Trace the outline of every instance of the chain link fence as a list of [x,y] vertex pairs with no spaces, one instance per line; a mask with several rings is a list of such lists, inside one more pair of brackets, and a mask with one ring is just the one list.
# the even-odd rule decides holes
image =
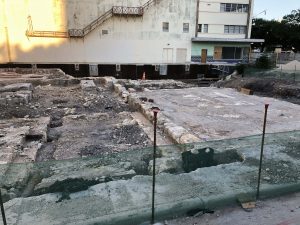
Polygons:
[[[153,147],[143,149],[131,150],[127,152],[112,153],[90,158],[73,159],[61,161],[53,161],[38,163],[10,164],[0,165],[1,178],[0,185],[8,224],[36,225],[41,224],[84,224],[137,225],[150,220],[151,208]],[[156,220],[176,217],[184,215],[191,215],[234,204],[242,204],[256,201],[261,143],[261,135],[240,138],[196,143],[181,145],[158,146],[156,155],[155,206],[155,216]],[[262,165],[260,198],[272,197],[294,192],[300,190],[300,131],[267,134],[265,138],[264,151]]]

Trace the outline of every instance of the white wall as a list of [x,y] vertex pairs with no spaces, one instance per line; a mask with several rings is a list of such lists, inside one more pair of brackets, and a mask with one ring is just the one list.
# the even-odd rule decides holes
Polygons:
[[[25,33],[28,25],[26,16],[30,15],[32,19],[34,30],[46,30],[67,31],[67,29],[81,29],[93,20],[97,18],[112,7],[113,5],[128,6],[140,6],[148,0],[41,0],[20,0],[16,1],[6,0],[2,0],[0,12],[6,11],[7,22],[0,22],[0,44],[1,56],[6,54],[5,49],[6,41],[2,37],[2,31],[3,27],[7,26],[9,32],[12,62],[33,63],[97,63],[101,64],[108,63],[145,63],[154,64],[163,62],[163,48],[173,48],[173,53],[172,62],[176,62],[176,53],[178,48],[182,49],[187,49],[186,61],[189,62],[191,53],[191,38],[195,36],[196,6],[196,0],[160,0],[158,5],[151,6],[145,13],[143,17],[114,17],[109,19],[89,34],[83,39],[40,38],[32,37],[26,38]],[[162,22],[170,22],[170,31],[167,33],[162,32]],[[190,29],[189,33],[183,33],[183,23],[190,23]],[[0,63],[7,63],[7,57],[0,57]],[[102,35],[102,30],[108,30],[108,35]]]
[[[232,12],[220,12],[220,3],[230,3],[249,4],[249,0],[214,0],[212,1],[208,0],[204,1],[200,0],[199,9],[199,24],[208,24],[208,33],[198,33],[198,37],[226,38],[246,38],[246,34],[224,34],[224,25],[238,25],[247,26],[248,17],[248,13]],[[251,26],[250,29],[251,31]]]

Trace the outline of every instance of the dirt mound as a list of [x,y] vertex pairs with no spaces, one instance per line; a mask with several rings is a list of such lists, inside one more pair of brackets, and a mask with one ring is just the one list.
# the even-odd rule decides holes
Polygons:
[[300,88],[299,83],[285,80],[274,79],[270,78],[252,78],[234,77],[229,80],[219,81],[213,86],[229,88],[234,88],[238,90],[242,88],[246,88],[252,90],[254,94],[259,95],[277,98],[283,99],[300,105]]

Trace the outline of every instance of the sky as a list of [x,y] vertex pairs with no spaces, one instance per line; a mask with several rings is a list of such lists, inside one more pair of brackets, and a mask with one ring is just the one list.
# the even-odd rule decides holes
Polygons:
[[[254,10],[253,17],[256,18],[261,18],[269,20],[273,19],[278,20],[282,19],[283,16],[289,14],[292,10],[300,8],[300,0],[254,0]],[[266,16],[264,13],[260,13],[265,10],[266,10]]]

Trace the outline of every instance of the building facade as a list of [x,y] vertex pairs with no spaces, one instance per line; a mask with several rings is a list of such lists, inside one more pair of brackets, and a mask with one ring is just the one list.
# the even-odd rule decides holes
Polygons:
[[74,71],[79,71],[83,68],[91,75],[106,75],[112,71],[121,72],[123,67],[136,74],[139,66],[151,65],[151,71],[164,71],[164,67],[182,65],[182,73],[189,72],[190,64],[229,63],[235,63],[247,59],[251,42],[256,41],[250,39],[251,25],[251,18],[253,6],[253,0],[229,0],[225,1],[215,0],[86,0],[20,0],[16,1],[6,0],[0,0],[1,17],[0,24],[0,64],[37,64],[38,66],[61,65],[71,66]]
[[258,40],[250,39],[251,35],[252,18],[253,8],[253,0],[215,0],[211,1],[205,0],[200,0],[198,3],[197,25],[198,24],[196,35],[192,40],[192,62],[199,62],[199,61],[219,64],[222,63],[228,63],[247,62],[248,60],[250,49],[250,44],[254,42],[260,42],[263,40]]

